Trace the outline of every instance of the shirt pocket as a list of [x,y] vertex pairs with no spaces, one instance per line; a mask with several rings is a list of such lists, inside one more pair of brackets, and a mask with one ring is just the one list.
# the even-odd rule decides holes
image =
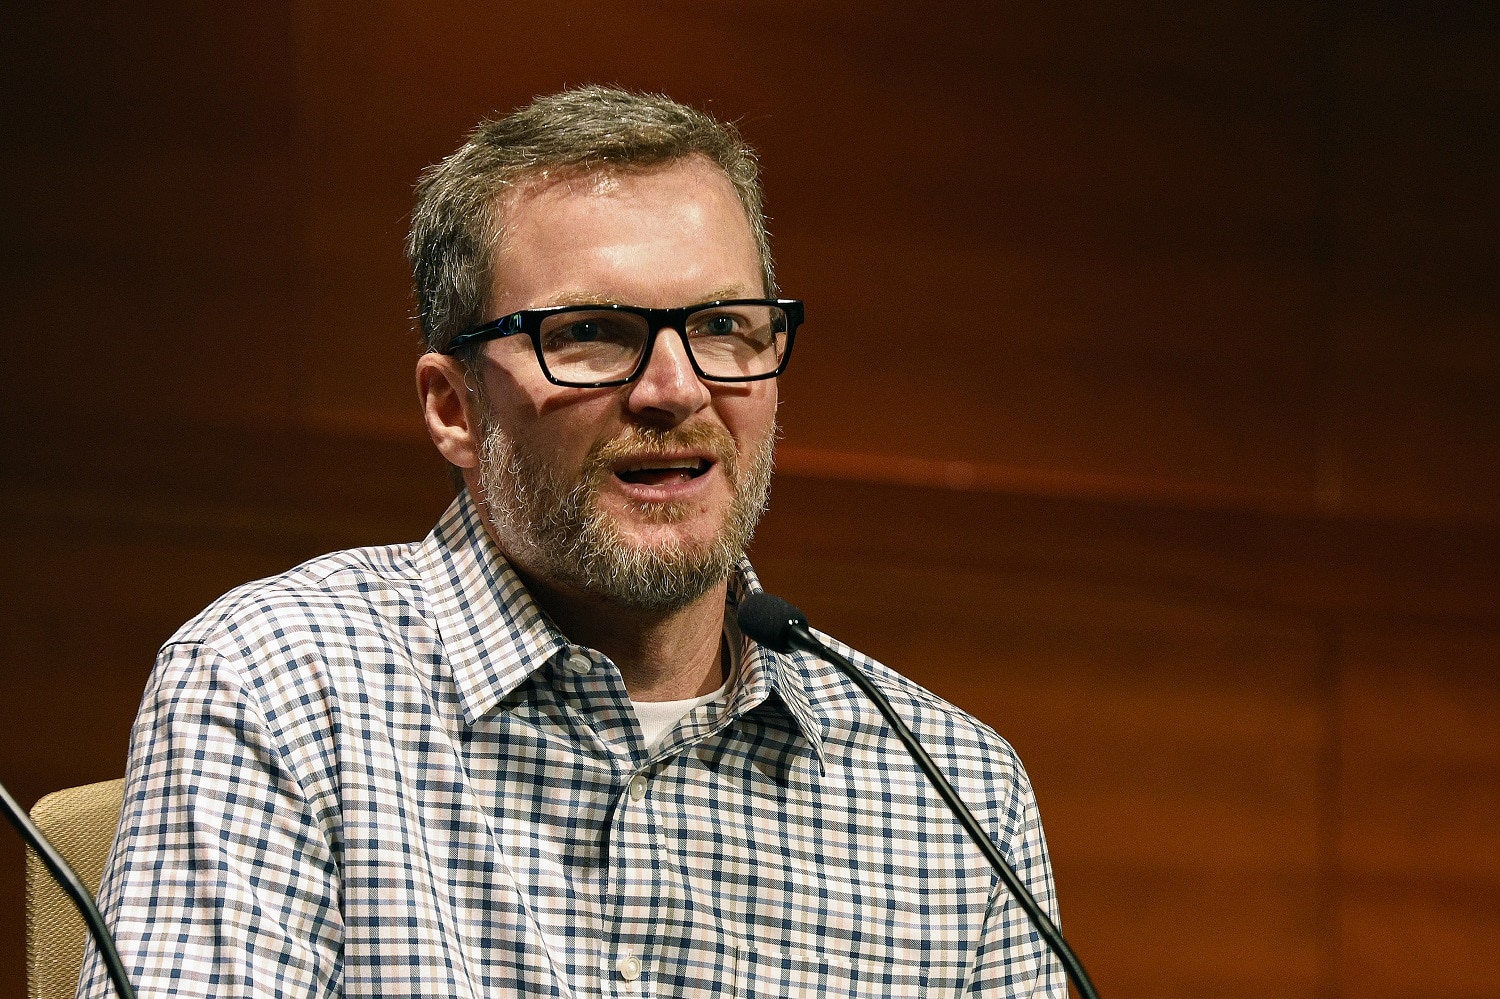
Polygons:
[[737,956],[734,995],[743,999],[782,999],[793,996],[825,996],[831,999],[918,999],[926,995],[926,981],[919,964],[904,962],[875,962],[809,948],[772,948],[743,943]]

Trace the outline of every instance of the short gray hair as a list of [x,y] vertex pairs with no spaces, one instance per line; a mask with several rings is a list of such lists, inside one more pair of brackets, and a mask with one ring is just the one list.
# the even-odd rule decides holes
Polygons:
[[759,251],[766,294],[775,294],[774,273],[763,209],[756,158],[735,127],[661,95],[641,94],[605,86],[586,86],[544,96],[500,119],[482,121],[457,151],[421,173],[407,246],[424,343],[429,351],[443,351],[454,336],[485,321],[491,291],[493,256],[505,230],[498,206],[505,191],[547,170],[648,168],[703,154],[729,178],[745,211]]

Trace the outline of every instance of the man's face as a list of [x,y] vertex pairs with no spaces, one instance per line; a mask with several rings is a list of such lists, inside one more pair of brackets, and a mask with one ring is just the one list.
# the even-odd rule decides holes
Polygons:
[[[763,508],[769,483],[777,396],[775,380],[733,384],[705,383],[694,372],[676,330],[659,333],[647,368],[638,381],[616,388],[580,389],[553,385],[543,376],[527,336],[514,336],[486,344],[483,367],[486,433],[480,468],[481,497],[502,549],[521,569],[544,581],[655,610],[685,605],[720,580],[741,552]],[[743,209],[728,179],[706,159],[694,158],[646,171],[612,171],[534,180],[509,193],[502,207],[504,232],[495,262],[490,315],[553,305],[607,303],[667,308],[764,294],[759,256]]]

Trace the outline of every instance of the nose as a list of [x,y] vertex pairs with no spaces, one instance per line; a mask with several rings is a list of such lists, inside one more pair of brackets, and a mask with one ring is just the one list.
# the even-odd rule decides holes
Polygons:
[[646,367],[637,380],[630,384],[628,400],[631,411],[651,420],[676,425],[707,405],[711,397],[708,387],[698,376],[692,365],[682,336],[675,330],[664,328],[656,332],[651,354]]

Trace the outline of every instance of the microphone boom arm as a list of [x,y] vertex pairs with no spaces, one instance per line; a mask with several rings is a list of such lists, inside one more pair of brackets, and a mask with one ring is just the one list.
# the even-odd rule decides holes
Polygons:
[[737,618],[743,632],[767,647],[784,653],[796,648],[830,662],[871,700],[968,835],[994,869],[1037,930],[1050,950],[1058,957],[1083,999],[1098,999],[1098,994],[1080,961],[1058,929],[1019,878],[985,830],[879,688],[862,670],[817,638],[798,609],[780,598],[762,591],[748,595],[741,603]]

